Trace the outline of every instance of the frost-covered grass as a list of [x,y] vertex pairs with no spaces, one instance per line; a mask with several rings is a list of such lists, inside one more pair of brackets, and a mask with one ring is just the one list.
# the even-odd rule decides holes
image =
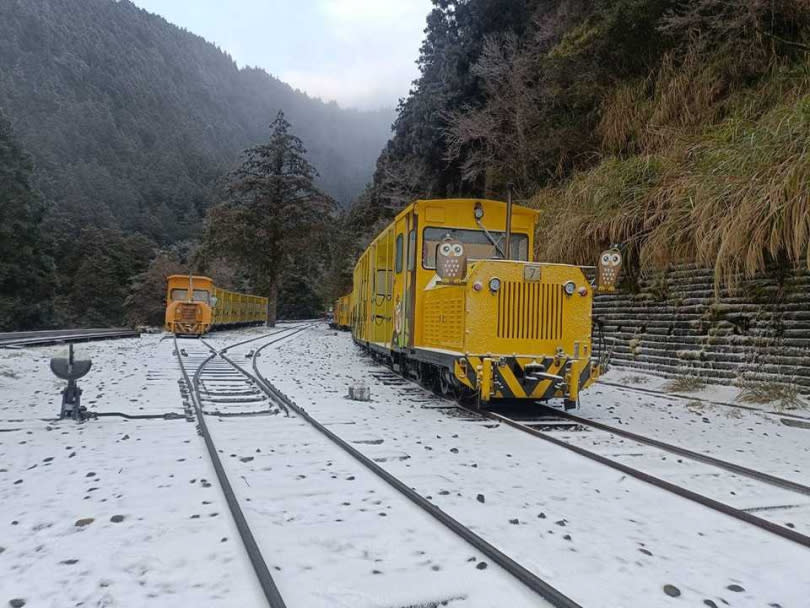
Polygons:
[[738,384],[740,391],[737,400],[744,403],[765,404],[773,404],[779,412],[806,408],[808,403],[802,398],[798,388],[795,384],[785,384],[770,382],[757,382],[741,380]]
[[628,374],[619,378],[619,383],[629,385],[643,385],[649,382],[648,376]]
[[697,376],[688,376],[684,375],[671,379],[665,386],[665,390],[675,393],[690,393],[698,391],[702,389],[706,386],[706,382]]

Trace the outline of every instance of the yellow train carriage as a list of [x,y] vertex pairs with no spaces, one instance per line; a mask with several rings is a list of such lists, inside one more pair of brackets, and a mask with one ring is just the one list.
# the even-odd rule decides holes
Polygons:
[[593,358],[591,338],[593,289],[579,266],[532,262],[538,211],[515,206],[511,215],[511,230],[507,229],[507,205],[502,202],[478,199],[419,200],[401,211],[359,258],[354,270],[354,284],[350,299],[352,333],[356,341],[410,375],[446,394],[476,395],[482,402],[504,398],[533,399],[563,398],[567,407],[575,407],[579,392],[596,380],[607,360]]
[[215,327],[220,326],[258,324],[266,322],[267,304],[267,298],[234,292],[214,287],[213,291],[214,303],[213,317]]
[[214,328],[263,323],[266,319],[267,298],[228,291],[216,287],[209,277],[190,275],[172,275],[167,278],[167,303],[165,319],[165,330],[178,334],[189,335],[202,335]]
[[335,301],[333,311],[333,315],[332,326],[337,329],[347,330],[350,329],[351,323],[351,299],[350,295],[345,295]]

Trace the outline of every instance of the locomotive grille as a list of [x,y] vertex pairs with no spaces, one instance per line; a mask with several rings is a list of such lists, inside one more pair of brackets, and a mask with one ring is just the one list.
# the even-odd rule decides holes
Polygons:
[[190,321],[196,321],[197,313],[197,305],[189,305],[183,304],[179,306],[180,312],[180,319],[187,322]]
[[436,348],[460,349],[463,343],[464,327],[464,314],[465,310],[463,294],[453,297],[441,296],[429,291],[425,299],[424,330],[425,342]]
[[558,340],[562,338],[564,293],[560,285],[535,282],[522,282],[504,281],[498,295],[497,337],[511,339]]

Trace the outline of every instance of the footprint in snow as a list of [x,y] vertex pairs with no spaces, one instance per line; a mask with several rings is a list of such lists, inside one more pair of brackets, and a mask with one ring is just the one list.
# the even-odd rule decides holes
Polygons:
[[665,594],[671,597],[679,597],[681,594],[681,592],[676,586],[669,584],[663,586],[663,590]]

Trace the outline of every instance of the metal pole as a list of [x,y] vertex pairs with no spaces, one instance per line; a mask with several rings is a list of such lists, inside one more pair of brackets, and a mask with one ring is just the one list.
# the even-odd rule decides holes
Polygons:
[[505,259],[512,259],[511,251],[512,213],[512,209],[513,205],[512,200],[512,183],[507,183],[508,194],[507,198],[506,221],[505,246]]

